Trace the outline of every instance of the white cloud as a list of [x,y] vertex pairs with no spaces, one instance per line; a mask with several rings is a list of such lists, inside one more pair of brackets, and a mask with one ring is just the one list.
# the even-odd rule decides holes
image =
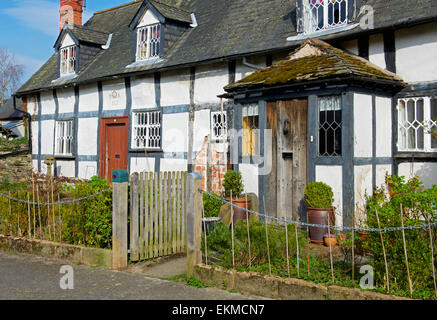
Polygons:
[[18,2],[14,2],[16,6],[2,10],[4,13],[17,19],[23,23],[26,26],[34,30],[38,30],[48,35],[56,37],[59,33],[59,3],[53,2],[46,0],[23,0]]

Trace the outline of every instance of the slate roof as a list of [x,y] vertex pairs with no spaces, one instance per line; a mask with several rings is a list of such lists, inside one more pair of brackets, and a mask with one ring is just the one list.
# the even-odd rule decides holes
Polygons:
[[[19,120],[23,118],[24,114],[14,109],[13,103],[13,99],[11,98],[1,107],[0,108],[0,121],[15,120]],[[22,100],[20,99],[16,99],[16,103],[17,109],[22,110]]]
[[98,31],[88,28],[81,26],[75,26],[70,30],[79,41],[102,45],[106,44],[108,39],[109,34],[105,32]]
[[345,52],[330,45],[324,41],[313,39],[307,39],[298,49],[291,54],[288,60],[281,61],[267,68],[263,68],[236,82],[225,87],[225,91],[233,91],[244,88],[265,87],[269,87],[288,84],[293,84],[312,81],[355,76],[364,79],[387,81],[397,83],[401,86],[405,85],[402,78],[377,66],[365,59]]
[[157,10],[166,18],[178,21],[190,23],[192,22],[191,15],[191,13],[187,10],[156,1],[152,0],[150,0],[150,1]]
[[[290,0],[152,0],[156,7],[163,11],[165,15],[180,19],[183,14],[188,21],[188,13],[194,12],[199,25],[195,28],[189,28],[167,52],[162,62],[133,68],[125,68],[134,61],[134,32],[129,29],[129,25],[141,6],[142,1],[135,1],[121,6],[96,13],[85,25],[85,27],[108,34],[113,32],[113,36],[110,48],[97,54],[94,59],[76,78],[60,83],[52,84],[52,80],[57,78],[58,61],[55,53],[18,91],[21,94],[60,86],[91,82],[134,73],[144,73],[189,66],[203,62],[216,61],[251,54],[291,49],[300,45],[303,41],[286,41],[287,37],[296,35],[296,2]],[[358,2],[372,5],[375,10],[375,28],[373,32],[385,28],[391,28],[401,25],[437,20],[437,7],[434,0],[357,0]],[[366,31],[357,28],[321,37],[322,40],[327,40],[351,37]]]

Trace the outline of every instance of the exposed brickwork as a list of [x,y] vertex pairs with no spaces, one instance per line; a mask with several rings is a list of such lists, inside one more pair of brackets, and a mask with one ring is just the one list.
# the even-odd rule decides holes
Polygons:
[[[223,152],[220,152],[216,149],[223,150],[223,144],[214,142],[209,143],[209,137],[205,137],[205,139],[201,149],[195,160],[195,171],[199,172],[202,176],[202,189],[206,191],[213,192],[219,194],[223,193],[224,190],[223,185],[224,180],[224,176],[227,171],[228,163],[227,156],[225,159]],[[208,161],[208,153],[209,155],[210,161]]]
[[84,0],[60,0],[60,30],[64,29],[63,28],[65,23],[73,24],[78,25],[82,25],[82,17]]

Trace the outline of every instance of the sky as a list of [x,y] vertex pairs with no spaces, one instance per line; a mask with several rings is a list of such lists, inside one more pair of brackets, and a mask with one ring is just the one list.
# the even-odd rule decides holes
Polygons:
[[[25,74],[23,78],[23,83],[29,79],[50,57],[54,52],[54,44],[58,36],[60,19],[59,14],[60,4],[60,0],[0,0],[0,47],[6,48],[15,55],[17,63],[24,66]],[[119,5],[130,2],[132,0],[87,0],[87,7],[83,17],[83,24],[92,16],[94,12],[110,8]]]

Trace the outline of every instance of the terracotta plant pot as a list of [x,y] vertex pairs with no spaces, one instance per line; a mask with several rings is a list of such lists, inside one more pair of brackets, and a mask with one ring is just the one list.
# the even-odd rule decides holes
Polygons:
[[[247,211],[243,209],[250,209],[251,202],[250,198],[249,200],[248,198],[246,203],[246,198],[237,198],[232,200],[232,203],[239,207],[233,207],[234,214],[233,215],[233,223],[235,223],[239,220],[246,220],[247,218]],[[225,199],[230,202],[230,198]]]
[[342,245],[346,239],[347,237],[346,235],[342,234],[343,235],[338,235],[337,240],[338,240],[338,244]]
[[337,244],[337,239],[335,235],[331,234],[330,238],[328,233],[324,237],[324,245],[327,247],[335,247]]
[[[331,209],[312,208],[308,208],[308,224],[328,225],[328,218],[331,214]],[[310,235],[310,239],[312,243],[320,244],[324,244],[324,235],[328,233],[328,228],[316,227],[311,227],[310,225],[309,229]]]

